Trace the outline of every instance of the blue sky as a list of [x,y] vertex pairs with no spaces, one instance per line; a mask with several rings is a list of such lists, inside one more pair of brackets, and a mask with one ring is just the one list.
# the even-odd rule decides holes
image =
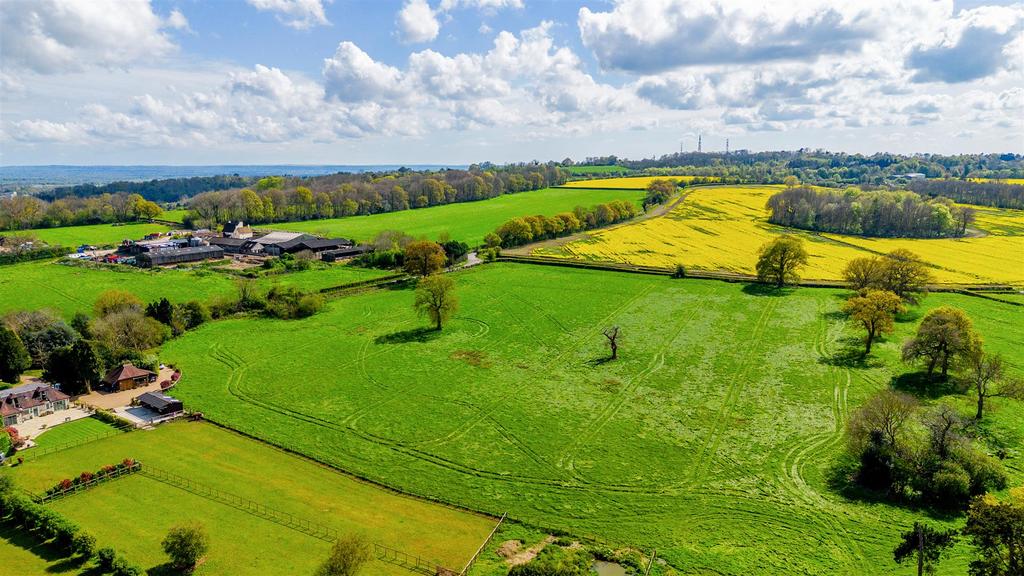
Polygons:
[[933,0],[801,0],[766,2],[719,0],[625,0],[611,1],[453,0],[349,1],[299,0],[5,0],[0,7],[0,164],[437,163],[503,162],[613,154],[644,158],[694,146],[699,132],[707,148],[762,149],[824,148],[854,152],[1024,152],[1024,7],[1021,3]]

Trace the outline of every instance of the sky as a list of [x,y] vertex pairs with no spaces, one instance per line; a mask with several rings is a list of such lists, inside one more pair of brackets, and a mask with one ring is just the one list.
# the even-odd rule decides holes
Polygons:
[[699,134],[705,150],[761,150],[816,148],[850,152],[1024,152],[1024,3],[968,0],[617,0],[611,1],[459,0],[0,0],[0,164],[456,164],[574,159],[603,155],[640,158],[696,148]]

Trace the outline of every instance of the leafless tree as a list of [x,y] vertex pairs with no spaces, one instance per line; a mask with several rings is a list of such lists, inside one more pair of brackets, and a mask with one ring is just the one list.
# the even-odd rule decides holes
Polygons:
[[604,330],[603,334],[608,340],[611,351],[611,355],[610,359],[613,360],[617,359],[617,355],[620,333],[620,329],[617,325]]

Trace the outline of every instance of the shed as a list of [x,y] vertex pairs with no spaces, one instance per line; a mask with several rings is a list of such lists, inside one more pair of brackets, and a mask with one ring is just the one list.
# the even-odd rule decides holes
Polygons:
[[334,250],[327,250],[321,253],[321,259],[326,262],[335,262],[337,261],[356,257],[373,250],[372,246],[350,246],[350,247]]
[[183,411],[183,405],[181,401],[165,394],[154,392],[148,392],[141,395],[137,398],[139,405],[164,415]]

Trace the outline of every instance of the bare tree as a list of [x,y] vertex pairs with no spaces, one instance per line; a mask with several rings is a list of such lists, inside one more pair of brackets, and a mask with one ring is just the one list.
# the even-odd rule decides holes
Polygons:
[[611,351],[611,355],[610,359],[613,360],[617,359],[618,342],[620,335],[620,330],[618,326],[614,326],[604,330],[603,334],[608,340]]
[[970,354],[966,362],[968,370],[967,377],[977,395],[977,405],[976,420],[982,420],[986,399],[996,397],[1005,397],[1024,398],[1024,382],[1008,379],[1002,356],[998,354],[989,354],[978,348]]

